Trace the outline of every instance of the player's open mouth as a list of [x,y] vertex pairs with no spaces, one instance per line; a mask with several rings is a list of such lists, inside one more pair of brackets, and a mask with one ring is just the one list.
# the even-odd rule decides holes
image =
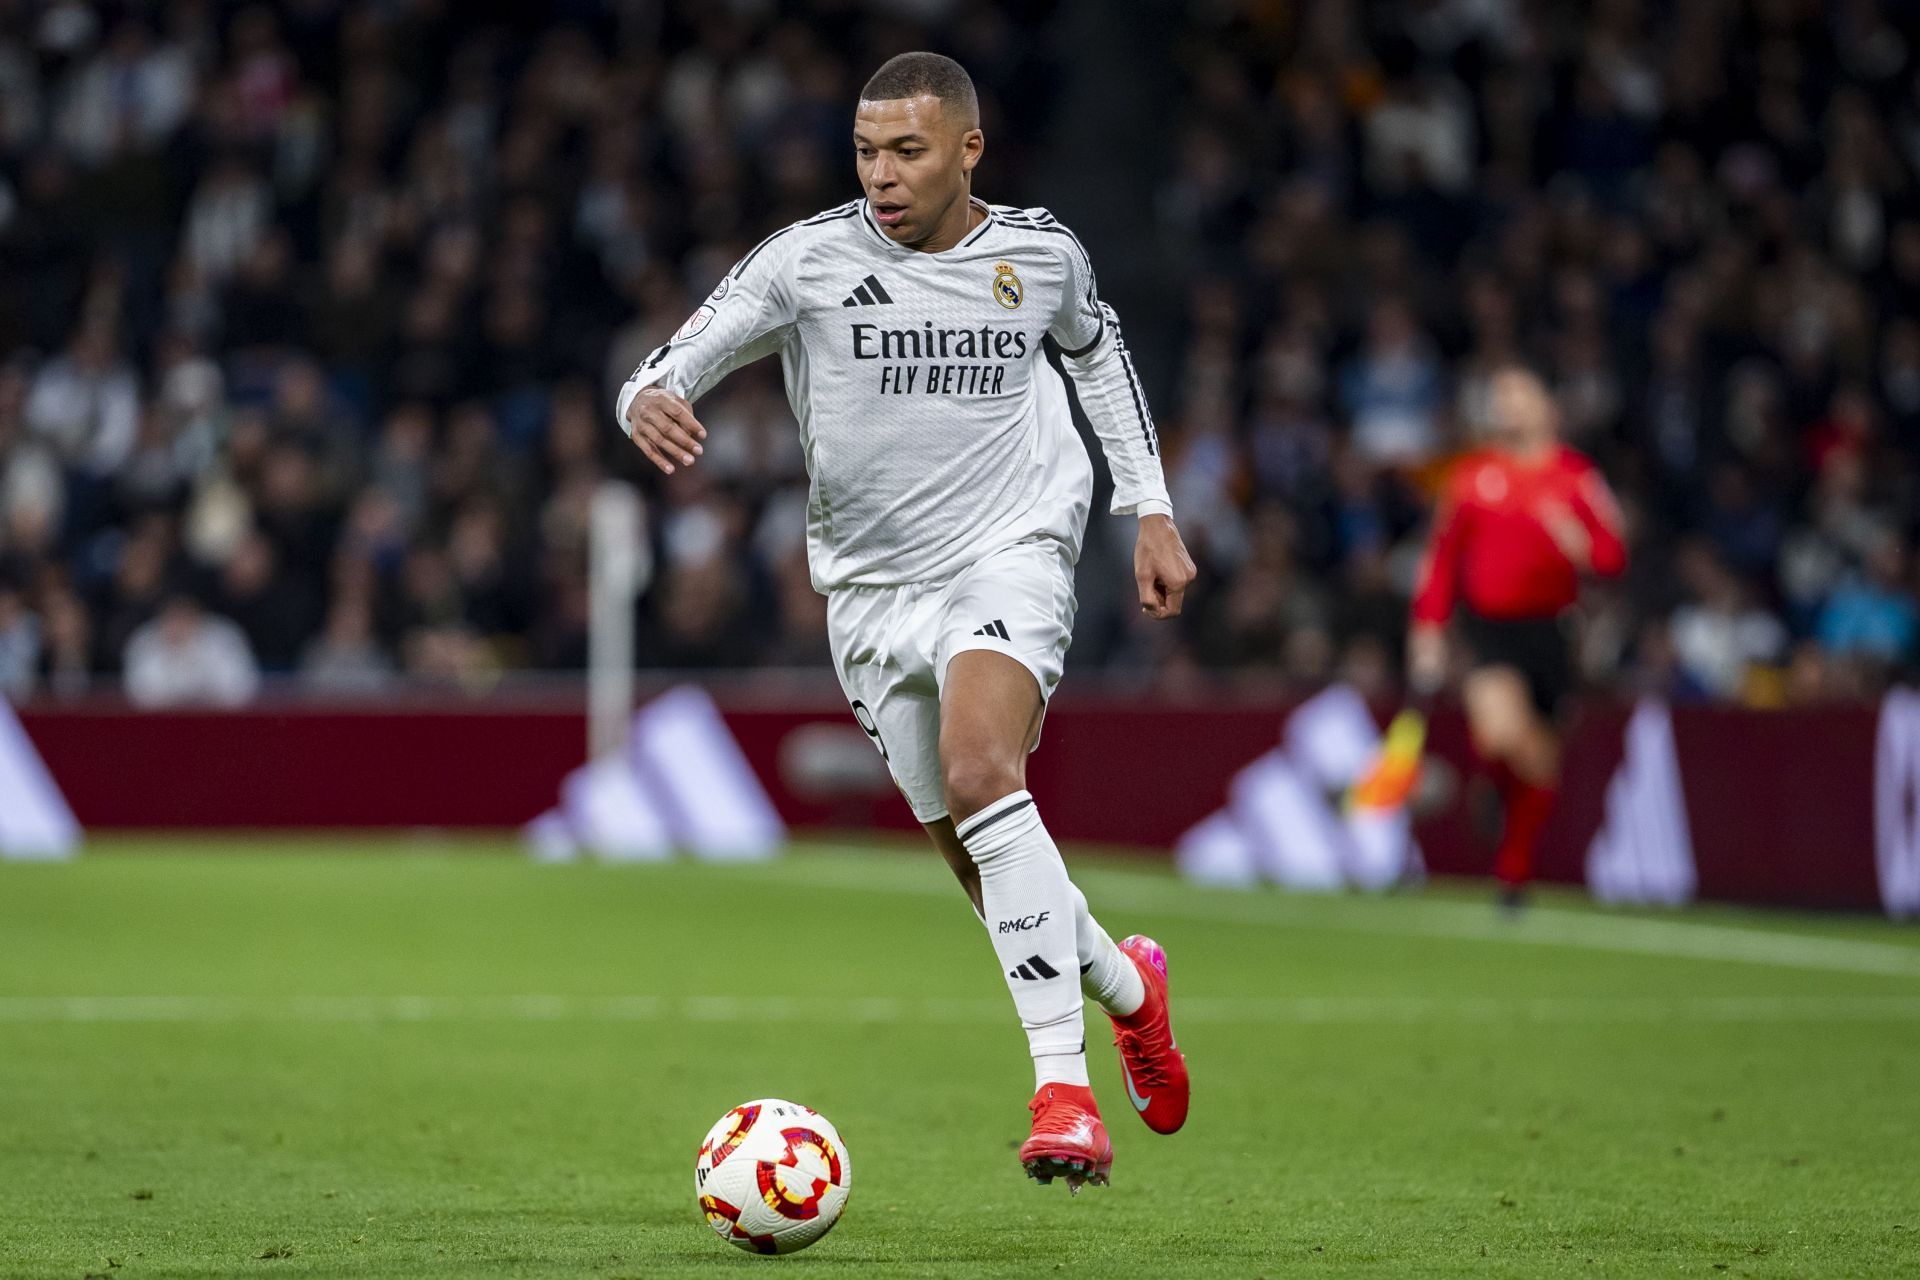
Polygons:
[[876,221],[883,226],[890,226],[897,225],[904,217],[905,207],[891,204],[872,203],[871,207]]

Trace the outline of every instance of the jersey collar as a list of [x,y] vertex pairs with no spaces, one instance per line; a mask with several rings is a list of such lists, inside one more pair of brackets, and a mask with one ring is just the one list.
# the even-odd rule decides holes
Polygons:
[[924,256],[936,258],[969,246],[981,238],[998,220],[992,206],[976,197],[970,197],[970,204],[986,214],[981,223],[950,249],[931,254],[924,254],[920,251],[899,244],[886,235],[875,220],[868,199],[860,199],[860,220],[875,239],[888,250],[903,256]]

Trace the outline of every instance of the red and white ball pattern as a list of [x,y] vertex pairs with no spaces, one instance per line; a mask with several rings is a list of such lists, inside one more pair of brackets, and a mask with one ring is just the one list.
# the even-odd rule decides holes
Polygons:
[[825,1235],[843,1213],[851,1188],[851,1168],[846,1149],[833,1125],[813,1109],[782,1099],[761,1099],[733,1108],[714,1125],[701,1145],[696,1162],[696,1197],[703,1213],[720,1238],[752,1253],[781,1254],[801,1250]]

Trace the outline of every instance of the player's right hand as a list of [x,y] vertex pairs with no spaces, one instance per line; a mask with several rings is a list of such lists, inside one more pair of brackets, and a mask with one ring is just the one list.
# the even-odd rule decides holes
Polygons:
[[1415,693],[1423,696],[1433,694],[1445,682],[1448,658],[1445,632],[1442,627],[1429,623],[1416,623],[1409,633],[1407,654],[1409,683]]
[[706,430],[694,415],[691,404],[686,399],[659,386],[641,388],[629,406],[627,416],[631,438],[649,460],[665,474],[674,474],[677,464],[691,467],[702,453]]
[[1147,616],[1157,620],[1172,618],[1182,613],[1184,592],[1197,577],[1197,570],[1172,519],[1168,515],[1152,514],[1139,518],[1135,551],[1135,571],[1141,609]]

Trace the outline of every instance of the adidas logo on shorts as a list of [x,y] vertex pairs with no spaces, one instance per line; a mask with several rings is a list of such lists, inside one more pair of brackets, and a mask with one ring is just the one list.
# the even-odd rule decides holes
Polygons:
[[996,619],[986,625],[974,630],[971,634],[988,636],[1010,641],[1010,635],[1002,620]]

